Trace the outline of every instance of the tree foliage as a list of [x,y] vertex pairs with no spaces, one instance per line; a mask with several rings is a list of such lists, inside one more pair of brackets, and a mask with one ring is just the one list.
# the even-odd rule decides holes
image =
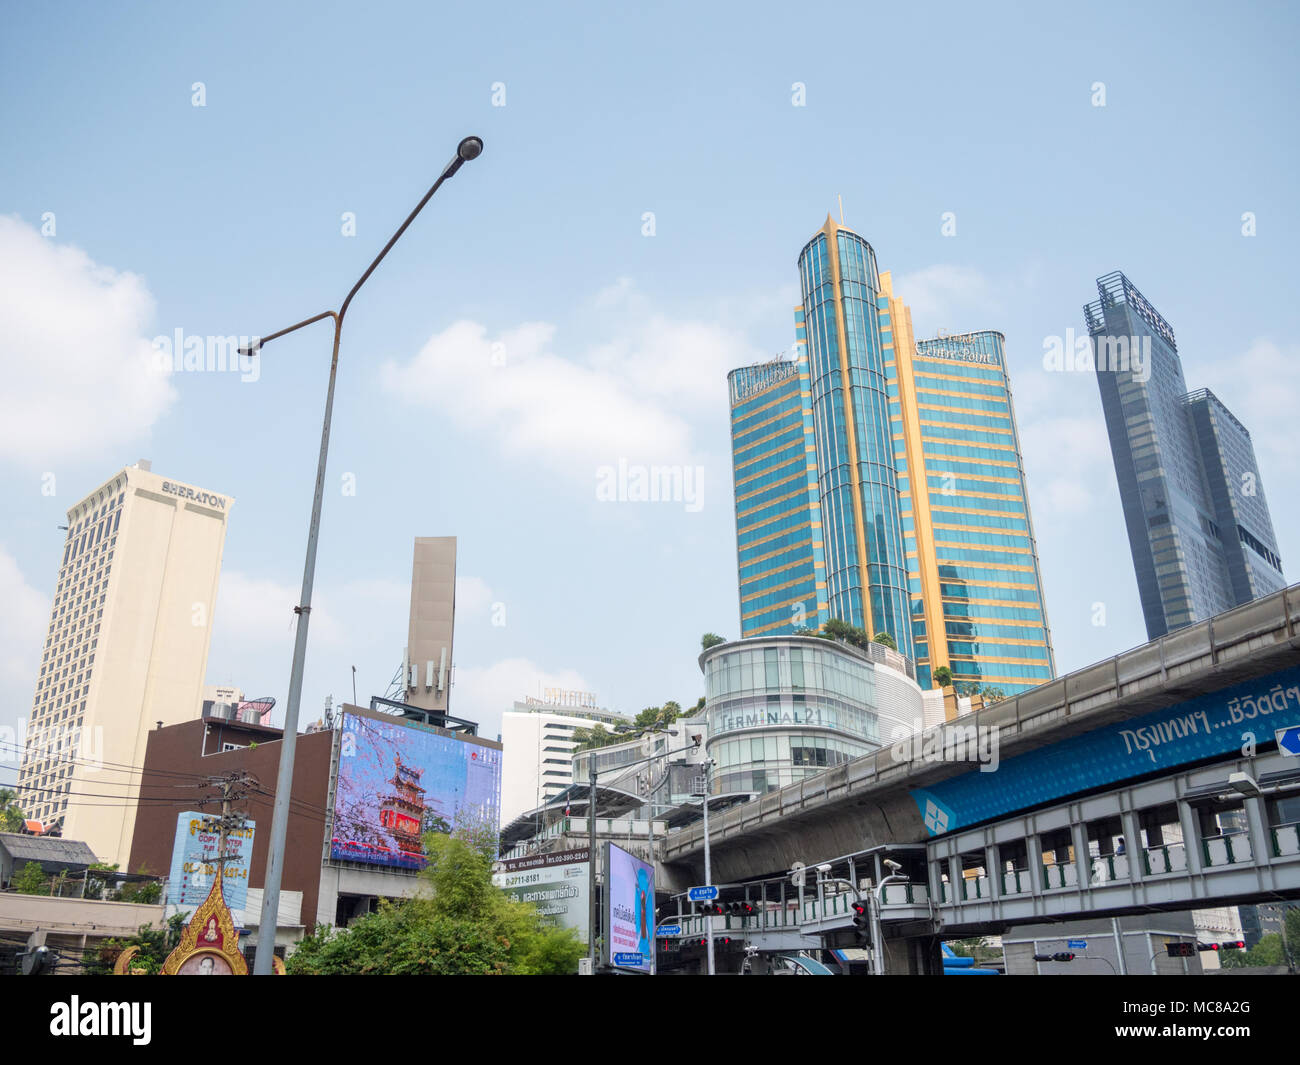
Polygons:
[[16,793],[11,789],[0,789],[0,832],[6,832],[15,833],[21,831],[25,819],[22,810],[18,805]]
[[944,666],[933,670],[932,675],[933,683],[940,688],[945,688],[951,686],[953,682],[952,672],[948,667]]
[[480,834],[469,836],[459,830],[451,835],[429,834],[424,838],[429,862],[422,874],[433,894],[397,902],[382,901],[379,909],[342,930],[323,926],[304,939],[285,964],[292,975],[482,975],[497,974],[538,975],[574,973],[585,948],[575,931],[546,924],[534,904],[514,900],[490,882],[495,840]]
[[126,938],[109,939],[86,951],[83,957],[84,972],[91,975],[111,975],[113,967],[122,951],[135,945],[141,949],[132,959],[130,968],[144,969],[151,974],[157,974],[168,956],[179,942],[190,916],[190,912],[180,912],[167,919],[166,927],[156,928],[151,925],[141,926],[136,935]]
[[725,638],[711,632],[703,634],[701,638],[701,646],[702,650],[706,651],[712,647],[726,642]]
[[21,894],[46,896],[50,894],[49,879],[38,862],[30,861],[23,866],[22,870],[12,877],[10,885],[12,890]]

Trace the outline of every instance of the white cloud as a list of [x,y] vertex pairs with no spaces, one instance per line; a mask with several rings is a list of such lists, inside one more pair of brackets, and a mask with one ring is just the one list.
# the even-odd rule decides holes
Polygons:
[[456,611],[458,616],[474,616],[486,612],[493,601],[493,593],[485,581],[480,578],[472,576],[456,576]]
[[584,323],[586,335],[604,338],[585,344],[577,354],[558,350],[556,326],[543,322],[526,323],[492,336],[481,323],[463,320],[434,335],[414,358],[404,363],[389,361],[380,369],[383,388],[409,403],[437,410],[462,428],[493,439],[506,458],[539,461],[583,479],[592,479],[594,467],[618,461],[688,463],[692,452],[691,416],[725,411],[725,376],[729,370],[764,357],[727,328],[713,323],[671,319],[650,309],[645,298],[625,278],[595,296]]
[[[47,630],[50,610],[50,600],[26,582],[15,560],[4,548],[0,546],[0,602],[5,606],[0,612],[0,725],[14,727],[20,717],[25,718],[32,704],[44,636]],[[15,752],[0,748],[0,767],[17,768],[6,759]]]
[[1088,513],[1115,483],[1115,473],[1104,422],[1097,416],[1069,416],[1057,410],[1057,416],[1046,420],[1027,420],[1019,425],[1031,510],[1036,526],[1043,526],[1060,516],[1068,517]]
[[144,333],[154,313],[154,301],[141,277],[96,264],[80,249],[55,243],[15,217],[0,216],[0,365],[5,381],[6,414],[0,421],[0,456],[34,465],[103,451],[144,435],[177,395],[165,374],[153,369],[151,341]]
[[479,724],[479,735],[495,739],[501,728],[502,714],[510,710],[515,702],[531,695],[537,697],[542,689],[553,687],[569,690],[589,691],[589,686],[577,671],[570,669],[553,672],[543,670],[530,660],[523,658],[509,658],[484,666],[458,666],[454,672],[449,708],[452,715],[475,721]]
[[950,333],[960,333],[997,327],[993,319],[1001,310],[1000,288],[978,270],[958,265],[939,264],[908,273],[893,275],[893,291],[912,311],[914,333],[919,340],[935,335],[940,330]]
[[1198,362],[1195,371],[1196,383],[1189,381],[1189,387],[1208,387],[1248,429],[1260,463],[1265,495],[1274,511],[1278,504],[1271,497],[1280,496],[1283,485],[1293,484],[1300,473],[1300,454],[1295,445],[1294,421],[1300,406],[1300,345],[1291,345],[1285,350],[1271,340],[1259,338],[1243,353],[1235,357]]

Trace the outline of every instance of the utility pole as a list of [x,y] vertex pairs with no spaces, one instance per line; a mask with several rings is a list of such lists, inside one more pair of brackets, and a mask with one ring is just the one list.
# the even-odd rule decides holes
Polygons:
[[[709,794],[709,777],[712,760],[707,758],[701,764],[703,772],[702,783],[703,831],[704,840],[705,886],[712,886],[710,841],[708,818]],[[706,915],[707,967],[707,975],[715,975],[715,965],[712,914]]]
[[[228,854],[226,844],[230,832],[242,830],[247,827],[247,817],[242,813],[232,812],[232,803],[241,800],[247,796],[249,788],[257,781],[244,771],[235,771],[222,776],[209,778],[210,785],[221,788],[221,814],[214,824],[211,818],[205,819],[207,829],[217,828],[218,836],[218,845],[216,861],[216,874],[224,892],[224,869],[227,861],[243,859]],[[259,939],[262,931],[259,927]]]
[[596,886],[596,802],[597,782],[596,747],[588,750],[589,783],[588,837],[589,843],[589,959],[591,975],[596,974],[596,945],[597,933],[596,929],[597,911]]

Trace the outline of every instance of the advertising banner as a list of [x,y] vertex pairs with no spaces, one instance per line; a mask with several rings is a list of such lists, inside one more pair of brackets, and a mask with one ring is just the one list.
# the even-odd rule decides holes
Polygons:
[[343,716],[335,794],[331,857],[335,859],[406,869],[422,869],[426,863],[422,837],[426,832],[449,832],[458,828],[498,831],[501,778],[501,745],[382,714],[361,714],[348,711]]
[[543,919],[547,923],[576,929],[585,943],[588,935],[589,918],[589,851],[583,848],[502,861],[496,864],[492,881],[514,899],[536,904]]
[[[178,814],[177,825],[169,874],[166,903],[181,910],[195,911],[207,898],[217,872],[219,834],[215,828],[207,827],[215,822],[215,815],[191,811]],[[236,927],[243,927],[255,826],[250,819],[244,829],[227,832],[223,893]]]
[[653,974],[655,964],[654,867],[611,843],[606,843],[604,857],[606,905],[603,921],[606,963],[612,966]]

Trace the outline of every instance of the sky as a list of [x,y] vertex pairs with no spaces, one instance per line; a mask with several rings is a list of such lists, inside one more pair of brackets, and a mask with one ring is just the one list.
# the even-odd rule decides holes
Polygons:
[[[511,702],[550,686],[583,690],[624,712],[700,696],[699,635],[739,635],[726,371],[793,350],[798,253],[832,211],[869,240],[912,312],[917,337],[987,328],[1004,332],[1058,671],[1071,671],[1146,641],[1095,379],[1043,368],[1050,339],[1080,333],[1097,276],[1121,268],[1175,329],[1189,389],[1210,387],[1251,430],[1287,576],[1300,572],[1295,416],[1300,407],[1300,302],[1295,299],[1297,124],[1296,9],[1279,3],[1067,6],[657,5],[651,10],[504,3],[458,11],[422,4],[8,4],[0,41],[0,625],[0,729],[29,713],[69,506],[123,466],[148,457],[155,472],[233,497],[206,681],[285,700],[331,343],[324,323],[267,346],[255,369],[158,371],[154,338],[259,336],[335,306],[470,133],[486,148],[440,191],[355,299],[343,335],[302,710],[303,722],[317,718],[326,700],[384,694],[402,658],[414,537],[454,534],[460,542],[452,710],[494,737]],[[620,463],[690,470],[690,498],[640,503],[597,490]]]

